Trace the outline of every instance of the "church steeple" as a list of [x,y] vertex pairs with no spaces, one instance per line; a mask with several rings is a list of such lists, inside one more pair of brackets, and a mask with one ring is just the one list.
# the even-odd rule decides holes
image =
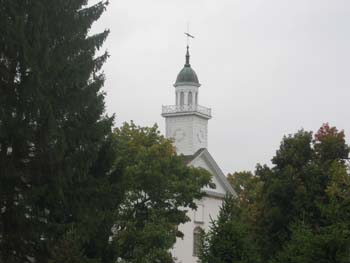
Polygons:
[[162,111],[162,115],[166,120],[166,137],[174,139],[174,141],[178,154],[191,155],[201,148],[207,148],[207,125],[208,121],[211,117],[211,109],[198,105],[199,89],[200,86],[196,72],[191,68],[190,61],[189,46],[187,45],[186,49],[185,64],[184,66],[177,76],[176,81],[174,85],[175,89],[175,105],[167,106],[163,106]]

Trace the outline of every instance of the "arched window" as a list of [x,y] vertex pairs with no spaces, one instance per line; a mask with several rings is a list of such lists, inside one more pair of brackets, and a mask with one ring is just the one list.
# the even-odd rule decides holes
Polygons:
[[195,95],[195,105],[198,105],[198,92],[196,92]]
[[180,104],[181,106],[184,105],[184,94],[182,91],[180,94]]
[[203,231],[200,227],[196,226],[193,232],[193,256],[199,256],[200,250],[201,237],[203,233]]
[[188,105],[192,105],[192,93],[191,90],[188,94]]

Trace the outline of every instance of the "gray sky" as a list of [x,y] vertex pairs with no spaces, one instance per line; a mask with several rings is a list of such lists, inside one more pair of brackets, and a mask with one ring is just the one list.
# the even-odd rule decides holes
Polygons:
[[189,21],[191,33],[197,37],[190,43],[191,64],[200,79],[199,104],[212,108],[213,117],[209,122],[209,150],[225,173],[243,170],[254,170],[257,163],[268,164],[278,147],[283,135],[295,132],[301,128],[316,131],[325,121],[345,131],[348,138],[350,134],[350,90],[349,86],[350,38],[350,0],[135,0],[120,1],[111,0],[107,11],[95,26],[93,31],[109,28],[111,33],[104,47],[111,55],[104,68],[107,79],[105,85],[107,109],[108,113],[116,113],[116,125],[132,120],[137,124],[147,126],[157,123],[164,134],[164,121],[160,114],[162,105],[172,105],[174,101],[174,81],[184,63],[186,40],[184,34]]

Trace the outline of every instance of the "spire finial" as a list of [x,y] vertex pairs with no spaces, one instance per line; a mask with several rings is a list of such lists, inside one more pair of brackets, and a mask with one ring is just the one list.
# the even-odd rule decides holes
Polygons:
[[187,47],[186,58],[186,62],[185,66],[190,67],[190,62],[189,47],[189,38],[194,38],[194,36],[189,33],[189,23],[187,26],[187,32],[185,32],[185,34],[187,38]]
[[186,64],[185,65],[186,67],[190,67],[190,57],[189,50],[189,46],[187,45],[186,60]]

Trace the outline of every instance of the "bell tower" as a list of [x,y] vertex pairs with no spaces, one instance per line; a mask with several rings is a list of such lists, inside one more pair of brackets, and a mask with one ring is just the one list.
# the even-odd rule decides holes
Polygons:
[[208,130],[208,121],[211,117],[211,109],[198,105],[200,84],[196,72],[191,68],[190,61],[189,46],[187,45],[186,57],[184,66],[177,76],[176,81],[174,85],[175,89],[175,105],[162,106],[162,115],[165,119],[166,123],[166,137],[173,139],[178,154],[193,155],[198,150],[202,148],[207,148]]

